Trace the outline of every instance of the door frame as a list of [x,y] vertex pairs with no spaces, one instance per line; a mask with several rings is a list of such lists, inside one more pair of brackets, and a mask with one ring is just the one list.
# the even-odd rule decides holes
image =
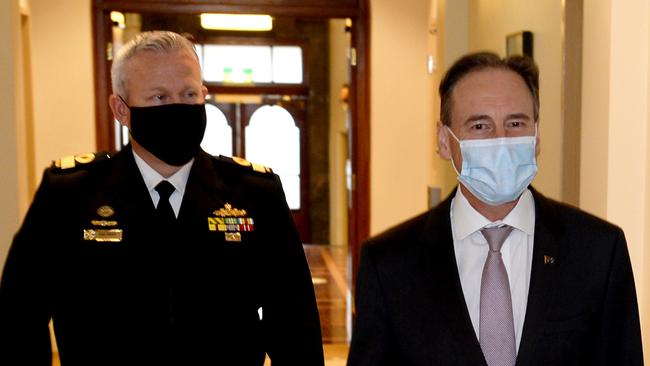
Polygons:
[[112,57],[112,34],[109,11],[174,13],[191,14],[206,12],[225,13],[262,13],[274,16],[323,18],[350,18],[353,22],[351,33],[352,52],[350,72],[350,132],[352,182],[351,204],[349,208],[348,231],[352,284],[354,285],[361,243],[369,237],[370,207],[370,111],[369,107],[370,93],[370,0],[229,0],[216,2],[205,0],[92,0],[93,53],[95,76],[96,140],[97,150],[114,150],[114,132],[112,115],[108,106],[108,98],[110,94],[110,61]]

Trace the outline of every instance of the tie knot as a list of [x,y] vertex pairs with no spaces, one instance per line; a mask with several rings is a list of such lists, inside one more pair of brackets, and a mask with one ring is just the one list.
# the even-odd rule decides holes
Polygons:
[[168,200],[171,195],[175,190],[174,186],[168,181],[164,180],[163,179],[155,188],[155,190],[159,193],[161,201],[162,200]]
[[500,227],[484,228],[480,230],[483,235],[486,239],[488,243],[489,247],[491,251],[499,252],[504,242],[510,233],[513,229],[513,227],[506,225]]

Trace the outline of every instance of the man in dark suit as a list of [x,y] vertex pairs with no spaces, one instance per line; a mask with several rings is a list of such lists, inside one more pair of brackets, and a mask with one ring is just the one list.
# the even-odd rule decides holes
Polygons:
[[48,322],[52,319],[62,365],[263,365],[266,353],[275,365],[323,365],[323,358],[319,320],[309,269],[277,175],[265,168],[240,159],[210,157],[199,148],[206,122],[203,102],[208,90],[203,85],[198,61],[191,42],[172,32],[146,32],[127,44],[115,59],[112,70],[114,92],[109,102],[117,120],[129,128],[133,142],[114,156],[86,154],[59,160],[54,166],[46,170],[31,207],[14,240],[5,266],[0,291],[0,365],[51,365],[51,349]]
[[363,246],[356,287],[356,316],[348,365],[643,365],[638,309],[631,266],[624,235],[620,228],[570,206],[549,199],[528,186],[537,171],[536,157],[539,153],[538,116],[539,107],[538,70],[531,59],[523,57],[500,58],[492,53],[476,53],[460,58],[441,81],[441,121],[438,125],[439,155],[453,163],[460,183],[455,192],[436,207],[371,239]]

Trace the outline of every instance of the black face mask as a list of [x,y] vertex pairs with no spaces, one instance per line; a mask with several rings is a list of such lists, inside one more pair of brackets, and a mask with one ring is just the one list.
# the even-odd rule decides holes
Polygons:
[[159,106],[141,107],[129,107],[131,112],[131,125],[130,132],[133,139],[144,148],[156,157],[166,163],[173,166],[181,166],[187,163],[198,153],[206,126],[206,113],[204,104],[168,104]]

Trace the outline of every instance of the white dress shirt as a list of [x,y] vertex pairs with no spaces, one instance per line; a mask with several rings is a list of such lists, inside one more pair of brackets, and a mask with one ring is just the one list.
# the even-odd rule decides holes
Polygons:
[[178,171],[168,178],[165,178],[150,166],[134,151],[133,152],[136,163],[145,183],[155,207],[157,207],[160,196],[155,187],[163,180],[167,180],[174,186],[175,190],[169,198],[170,204],[174,211],[176,217],[178,217],[179,212],[190,171],[193,164],[194,159],[182,166]]
[[504,263],[508,275],[512,300],[516,345],[517,350],[519,348],[526,310],[531,271],[535,220],[535,209],[532,194],[529,190],[524,191],[517,204],[509,214],[502,220],[491,222],[472,207],[462,193],[459,186],[451,205],[450,215],[455,254],[461,283],[465,299],[473,327],[478,339],[479,331],[481,277],[488,250],[488,245],[486,240],[479,230],[485,227],[499,226],[505,223],[514,228],[504,243],[501,250]]

